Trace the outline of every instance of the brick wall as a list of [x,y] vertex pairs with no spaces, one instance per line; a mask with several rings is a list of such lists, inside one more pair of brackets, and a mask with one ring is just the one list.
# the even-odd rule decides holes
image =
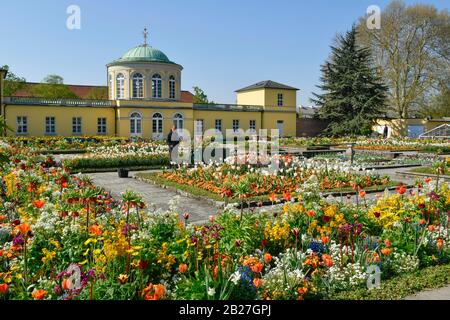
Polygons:
[[323,120],[318,119],[306,118],[297,118],[296,121],[296,136],[299,137],[312,137],[316,136],[326,128],[328,124],[328,122]]

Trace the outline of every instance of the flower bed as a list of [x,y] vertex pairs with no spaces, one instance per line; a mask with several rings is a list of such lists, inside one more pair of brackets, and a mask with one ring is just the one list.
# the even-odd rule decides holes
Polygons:
[[1,138],[6,142],[14,146],[32,148],[30,149],[44,153],[74,153],[84,151],[89,147],[100,146],[111,146],[123,143],[127,141],[128,138],[102,136],[84,137],[78,136],[72,137],[6,137]]
[[87,154],[82,156],[72,158],[63,160],[63,165],[73,171],[100,169],[123,168],[131,168],[135,167],[148,168],[159,168],[169,165],[168,148],[167,146],[152,142],[133,142],[124,144],[112,146],[91,147],[87,148]]
[[384,186],[390,183],[389,177],[380,175],[372,171],[356,174],[348,164],[341,164],[310,160],[302,160],[288,156],[281,156],[280,161],[280,169],[275,172],[270,172],[265,168],[255,168],[248,165],[220,164],[196,165],[193,169],[183,166],[175,170],[158,173],[158,177],[181,185],[185,185],[203,189],[214,194],[229,198],[237,197],[242,198],[249,198],[274,194],[291,194],[298,191],[316,188],[321,191],[330,190],[334,191],[344,189],[352,188],[356,190],[377,186]]
[[326,145],[345,146],[349,144],[355,144],[355,149],[363,150],[384,151],[416,151],[434,153],[450,153],[450,141],[448,140],[417,139],[411,138],[391,138],[387,139],[377,138],[367,138],[363,137],[353,138],[348,137],[338,138],[288,138],[280,139],[280,146],[299,147],[304,147],[322,145]]
[[436,185],[434,181],[421,182],[411,193],[401,186],[394,195],[387,194],[374,202],[363,200],[357,205],[322,198],[318,192],[301,193],[301,202],[287,204],[273,212],[240,212],[228,207],[221,215],[211,217],[205,225],[189,224],[189,214],[185,213],[181,222],[175,207],[166,212],[148,212],[139,196],[129,190],[116,200],[82,176],[71,176],[50,158],[34,155],[28,151],[0,146],[9,159],[0,163],[0,299],[149,299],[313,299],[332,298],[343,292],[365,290],[370,266],[379,268],[382,283],[388,279],[426,267],[448,263],[450,256],[449,212],[450,208],[450,188],[445,184]]

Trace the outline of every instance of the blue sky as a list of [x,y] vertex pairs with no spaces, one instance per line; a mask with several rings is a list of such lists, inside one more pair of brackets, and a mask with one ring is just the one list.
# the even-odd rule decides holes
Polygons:
[[[204,89],[210,98],[216,102],[235,103],[235,90],[262,80],[273,80],[299,88],[298,103],[310,105],[309,99],[319,81],[321,65],[330,53],[329,45],[336,34],[348,30],[357,19],[365,13],[368,5],[377,5],[384,9],[389,0],[300,0],[296,1],[234,0],[173,0],[167,1],[141,0],[116,1],[98,0],[46,0],[30,1],[18,0],[10,1],[2,0],[0,4],[0,65],[8,64],[13,72],[24,77],[29,81],[40,81],[48,74],[60,74],[68,84],[106,84],[106,64],[119,57],[129,49],[143,42],[142,31],[145,25],[149,27],[149,43],[167,54],[170,59],[184,66],[182,88],[189,91],[195,84]],[[70,30],[66,29],[67,7],[74,4],[81,8],[81,30]],[[450,7],[450,0],[404,1],[409,5],[418,2],[432,4],[441,9]]]

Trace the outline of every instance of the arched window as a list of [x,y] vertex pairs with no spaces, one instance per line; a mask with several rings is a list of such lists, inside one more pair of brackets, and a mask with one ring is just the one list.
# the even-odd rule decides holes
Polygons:
[[152,78],[152,97],[155,98],[161,98],[162,96],[161,84],[162,84],[161,76],[158,74],[154,74]]
[[169,81],[169,98],[171,99],[175,99],[175,95],[176,89],[175,91],[176,85],[175,78],[174,76],[170,76]]
[[131,136],[140,136],[142,133],[142,118],[141,114],[137,112],[133,112],[130,116],[130,132]]
[[109,89],[108,87],[109,91],[109,99],[112,100],[114,99],[113,92],[113,85],[114,87],[113,76],[110,74],[109,73],[108,79]]
[[176,113],[173,117],[173,123],[176,129],[183,129],[184,119],[183,120],[183,115],[179,113]]
[[153,115],[152,122],[152,126],[153,134],[155,135],[164,133],[163,132],[163,118],[161,114],[160,113],[156,113]]
[[132,78],[132,97],[135,98],[143,98],[144,96],[144,78],[142,74],[140,73],[135,73]]
[[119,99],[124,99],[124,86],[125,78],[123,74],[119,73],[116,77],[116,98]]

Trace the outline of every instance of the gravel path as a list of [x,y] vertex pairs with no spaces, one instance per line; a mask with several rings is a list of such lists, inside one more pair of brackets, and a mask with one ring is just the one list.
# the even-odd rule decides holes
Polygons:
[[165,210],[169,209],[169,202],[176,197],[180,199],[178,204],[180,215],[187,212],[191,215],[189,221],[199,223],[206,221],[210,215],[216,215],[219,209],[216,207],[204,201],[199,200],[184,196],[170,190],[160,188],[154,185],[137,180],[133,178],[135,172],[130,172],[130,178],[119,178],[117,172],[107,172],[105,173],[91,173],[86,175],[90,177],[97,186],[101,187],[110,192],[115,197],[119,197],[121,193],[127,190],[131,190],[139,193],[147,204],[154,204],[159,209]]

